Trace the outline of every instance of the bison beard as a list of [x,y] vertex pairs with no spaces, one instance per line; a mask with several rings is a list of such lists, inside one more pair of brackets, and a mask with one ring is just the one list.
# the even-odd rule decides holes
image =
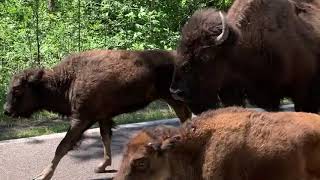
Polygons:
[[178,128],[161,126],[141,131],[129,141],[122,162],[120,169],[117,174],[115,180],[160,180],[164,179],[181,180],[203,180],[207,179],[218,180],[224,179],[241,180],[267,180],[320,179],[320,116],[309,113],[283,112],[275,113],[261,112],[235,107],[231,107],[207,112]]
[[[253,104],[271,111],[275,111],[279,109],[280,100],[286,97],[290,98],[294,101],[296,111],[318,112],[320,101],[319,81],[320,73],[319,59],[320,41],[320,3],[316,0],[271,0],[267,1],[261,0],[235,0],[232,6],[225,15],[213,9],[206,9],[195,12],[182,29],[182,36],[177,50],[178,54],[177,66],[171,87],[172,92],[180,92],[180,99],[187,99],[188,104],[202,104],[206,106],[215,101],[214,94],[218,95],[224,84],[236,82],[235,91],[243,88],[247,98]],[[213,97],[211,102],[207,97]]]
[[83,132],[89,128],[94,123],[98,122],[100,127],[100,132],[104,147],[104,161],[94,170],[97,172],[104,172],[106,167],[111,165],[111,152],[110,148],[111,138],[111,130],[113,123],[112,118],[117,115],[124,113],[132,112],[147,106],[150,102],[161,99],[167,102],[175,111],[182,123],[191,117],[191,113],[188,107],[183,103],[172,98],[169,89],[170,84],[174,68],[174,52],[170,52],[158,50],[146,51],[127,51],[95,50],[72,55],[67,57],[59,64],[52,69],[28,69],[14,76],[11,83],[5,106],[5,111],[7,115],[16,116],[28,116],[35,112],[43,109],[55,112],[66,116],[70,116],[71,121],[71,125],[66,135],[57,147],[54,158],[48,166],[34,179],[50,179],[53,175],[54,171],[62,157],[73,147],[80,138]]

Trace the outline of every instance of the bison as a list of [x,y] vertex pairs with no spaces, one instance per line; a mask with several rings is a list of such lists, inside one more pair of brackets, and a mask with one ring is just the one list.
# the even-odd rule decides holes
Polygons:
[[84,131],[98,121],[101,135],[104,147],[104,161],[94,170],[97,172],[103,172],[108,165],[111,165],[111,152],[110,148],[111,138],[111,129],[113,125],[113,117],[120,114],[132,112],[145,107],[151,102],[160,99],[166,101],[175,111],[182,123],[191,117],[191,112],[187,105],[172,98],[169,89],[174,69],[174,52],[158,50],[136,51],[114,50],[92,50],[68,56],[60,63],[51,69],[31,68],[17,74],[12,79],[7,97],[7,101],[4,107],[5,114],[15,117],[28,117],[38,110],[46,110],[58,113],[62,115],[69,116],[71,120],[71,125],[66,135],[57,147],[53,161],[34,179],[50,179],[60,160],[75,144],[79,139]]
[[177,50],[178,58],[171,89],[172,93],[176,99],[183,100],[189,104],[191,108],[200,105],[208,108],[216,100],[214,97],[225,83],[236,82],[235,89],[244,89],[248,99],[251,103],[268,110],[277,111],[279,108],[280,100],[285,97],[291,98],[294,102],[296,111],[317,112],[320,104],[320,22],[320,2],[315,0],[235,0],[233,4],[226,15],[222,12],[210,8],[196,11],[182,28],[182,35]]
[[187,122],[179,128],[159,126],[155,128],[142,130],[134,137],[129,141],[119,171],[114,180],[162,180],[166,179],[177,180],[224,180],[269,180],[320,179],[320,116],[316,114],[300,112],[259,112],[252,110],[236,107],[229,107],[213,111],[209,111],[196,118],[192,121]]

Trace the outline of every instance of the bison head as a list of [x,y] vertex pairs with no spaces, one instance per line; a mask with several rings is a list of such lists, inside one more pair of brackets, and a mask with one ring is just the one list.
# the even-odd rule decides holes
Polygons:
[[16,117],[25,117],[27,118],[31,116],[33,112],[39,109],[39,101],[40,103],[38,88],[37,88],[40,84],[42,77],[45,71],[41,69],[30,69],[22,72],[14,76],[11,82],[7,96],[6,102],[4,106],[4,113],[9,116]]
[[174,75],[170,90],[175,99],[188,102],[193,112],[197,113],[216,106],[218,98],[218,92],[222,85],[224,80],[227,68],[226,63],[227,54],[232,40],[230,40],[230,28],[226,21],[226,18],[222,12],[218,12],[213,9],[207,9],[195,12],[182,29],[182,36],[177,51],[177,61]]
[[150,129],[141,131],[133,138],[128,143],[126,152],[124,154],[121,166],[119,171],[114,180],[150,180],[148,179],[157,180],[168,179],[171,177],[168,153],[172,148],[174,146],[175,142],[179,140],[179,136],[177,134],[177,129],[172,127],[165,127],[162,126]]

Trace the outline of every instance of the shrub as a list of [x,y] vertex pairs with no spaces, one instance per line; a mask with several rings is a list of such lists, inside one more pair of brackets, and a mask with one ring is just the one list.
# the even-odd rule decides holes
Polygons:
[[[175,48],[181,26],[192,13],[197,9],[203,7],[215,7],[221,9],[226,9],[231,5],[231,0],[111,0],[71,0],[69,1],[55,0],[56,8],[54,11],[48,10],[46,2],[38,0],[34,1],[30,0],[0,0],[0,15],[1,19],[0,26],[0,70],[1,74],[0,79],[0,108],[3,105],[7,86],[10,79],[14,73],[28,67],[37,66],[42,66],[49,67],[59,62],[62,57],[67,54],[73,52],[97,48],[120,49],[152,49],[156,48],[165,49],[171,49]],[[40,52],[38,57],[38,44]],[[0,113],[2,115],[2,107]]]

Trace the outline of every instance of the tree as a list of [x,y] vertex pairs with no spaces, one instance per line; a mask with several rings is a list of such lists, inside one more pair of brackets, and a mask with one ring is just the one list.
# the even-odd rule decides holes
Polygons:
[[53,12],[56,11],[57,6],[56,5],[56,1],[54,0],[48,0],[48,10],[49,12]]

